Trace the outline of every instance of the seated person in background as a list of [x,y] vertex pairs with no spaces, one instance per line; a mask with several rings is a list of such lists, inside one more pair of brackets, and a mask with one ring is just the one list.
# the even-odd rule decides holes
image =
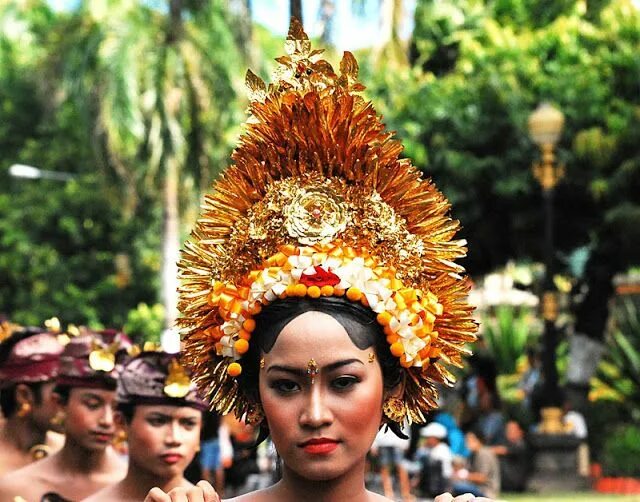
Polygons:
[[433,422],[443,425],[446,429],[447,442],[452,454],[464,457],[468,457],[470,452],[467,449],[465,443],[464,434],[458,426],[454,417],[448,412],[441,411],[436,414]]
[[0,479],[0,501],[23,500],[27,502],[39,502],[43,500],[80,500],[123,478],[126,472],[126,466],[111,446],[116,430],[113,418],[114,412],[116,383],[122,360],[126,357],[126,348],[131,345],[123,334],[110,330],[97,333],[88,331],[71,338],[60,357],[60,365],[54,392],[59,410],[64,413],[65,444],[60,451],[44,459],[12,472]]
[[585,477],[589,475],[590,457],[589,449],[587,441],[588,431],[586,421],[583,414],[574,408],[573,404],[570,398],[566,398],[563,405],[563,425],[566,433],[574,436],[582,441],[578,448],[578,475]]
[[189,488],[194,486],[184,478],[184,471],[193,459],[199,447],[203,411],[207,406],[199,397],[195,388],[175,354],[147,351],[140,354],[128,362],[124,367],[118,383],[116,421],[127,434],[129,449],[129,464],[126,477],[121,481],[98,492],[89,498],[86,502],[142,501],[152,488],[158,487],[165,492],[177,487]]
[[505,422],[503,414],[501,410],[501,403],[497,391],[482,394],[480,398],[480,415],[477,421],[476,428],[483,434],[485,445],[492,446],[503,444],[505,440]]
[[418,449],[416,453],[416,460],[420,462],[421,466],[419,486],[423,495],[433,497],[449,490],[453,471],[452,466],[452,453],[445,441],[447,437],[447,431],[445,427],[438,423],[432,422],[426,426],[421,430],[420,435],[423,439],[423,443]]
[[467,432],[465,436],[467,447],[471,452],[469,472],[458,471],[453,481],[453,487],[452,491],[453,495],[461,495],[465,493],[470,493],[478,497],[497,498],[500,492],[501,481],[498,461],[496,456],[489,447],[485,446],[483,437],[480,431],[476,430]]
[[511,420],[506,424],[506,439],[505,444],[491,447],[492,451],[498,456],[500,465],[501,481],[501,487],[504,491],[511,492],[521,492],[525,490],[528,478],[531,468],[531,453],[525,439],[523,430],[518,422]]

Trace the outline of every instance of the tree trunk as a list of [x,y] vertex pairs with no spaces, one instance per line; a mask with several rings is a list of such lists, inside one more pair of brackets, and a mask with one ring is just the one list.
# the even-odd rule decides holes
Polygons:
[[331,42],[332,30],[335,13],[335,0],[322,0],[321,2],[319,15],[321,27],[320,39],[323,46],[328,46]]
[[302,24],[303,22],[302,1],[300,0],[290,0],[290,18],[296,17]]
[[165,313],[165,333],[171,339],[162,341],[165,346],[174,346],[175,340],[171,340],[178,335],[168,334],[174,327],[177,316],[177,304],[178,272],[177,263],[179,259],[179,209],[178,205],[179,189],[179,169],[176,157],[169,157],[166,162],[166,167],[163,198],[164,203],[163,216],[162,261],[162,285],[161,289],[162,295],[162,301]]

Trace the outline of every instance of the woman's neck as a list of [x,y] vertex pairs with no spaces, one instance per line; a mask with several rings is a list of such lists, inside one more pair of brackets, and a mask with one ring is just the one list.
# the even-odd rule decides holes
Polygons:
[[56,462],[61,470],[68,471],[88,473],[106,470],[109,463],[109,453],[111,446],[101,450],[91,450],[82,446],[67,434],[63,448],[55,456]]
[[159,477],[155,474],[149,471],[130,458],[128,470],[124,479],[119,483],[118,492],[124,497],[125,493],[127,499],[136,499],[143,500],[149,491],[154,487],[158,487],[166,492],[174,488],[187,484],[187,482],[182,473],[176,474],[175,476],[168,478]]
[[3,438],[6,442],[13,445],[20,451],[27,452],[35,445],[46,443],[46,431],[40,431],[34,428],[29,421],[19,417],[13,416],[7,420],[2,432]]
[[307,479],[300,476],[285,465],[283,465],[283,479],[272,488],[277,500],[290,501],[308,500],[311,495],[313,500],[320,502],[330,502],[337,501],[364,502],[369,499],[369,493],[366,489],[364,476],[365,464],[364,460],[355,465],[341,476],[330,480],[316,481]]

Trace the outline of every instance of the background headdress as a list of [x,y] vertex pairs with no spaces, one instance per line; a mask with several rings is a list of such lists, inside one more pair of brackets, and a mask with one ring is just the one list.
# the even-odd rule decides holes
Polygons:
[[63,346],[59,341],[57,332],[35,327],[22,327],[5,322],[0,327],[0,388],[6,387],[19,383],[46,382],[56,377],[58,371],[60,356],[63,350]]
[[119,373],[124,363],[128,358],[128,350],[131,346],[131,342],[125,334],[118,331],[109,329],[95,332],[82,327],[76,336],[71,336],[60,357],[60,366],[57,381],[58,385],[67,385],[75,387],[104,388],[115,388]]
[[434,383],[453,383],[453,378],[442,363],[461,366],[465,343],[473,341],[476,327],[466,300],[469,284],[462,267],[453,261],[466,255],[465,241],[452,240],[460,224],[450,218],[448,200],[406,159],[399,159],[403,147],[384,126],[372,106],[357,93],[365,88],[357,81],[358,65],[351,53],[345,52],[337,74],[328,62],[318,58],[299,22],[294,19],[272,83],[267,85],[249,70],[246,81],[250,91],[249,119],[228,168],[205,197],[201,214],[180,260],[180,323],[185,344],[183,361],[191,366],[196,381],[217,411],[224,413],[234,410],[239,417],[250,411],[252,402],[239,388],[236,378],[242,370],[242,355],[247,352],[255,324],[253,318],[266,303],[290,296],[343,296],[372,308],[384,330],[392,353],[397,356],[407,375],[403,401],[411,421],[424,422],[426,412],[436,407]]
[[207,404],[199,397],[196,386],[190,379],[188,372],[180,363],[176,354],[157,351],[147,351],[141,353],[130,360],[124,365],[118,381],[117,394],[117,400],[119,404],[165,404],[193,407],[202,410],[207,409]]

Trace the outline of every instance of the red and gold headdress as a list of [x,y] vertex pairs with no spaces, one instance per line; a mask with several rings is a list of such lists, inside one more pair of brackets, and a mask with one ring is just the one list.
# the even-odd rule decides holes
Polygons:
[[191,366],[197,383],[219,413],[234,411],[241,417],[252,405],[236,384],[255,324],[253,318],[268,302],[291,296],[343,296],[372,308],[384,330],[391,350],[407,373],[404,401],[410,420],[424,422],[424,413],[436,407],[434,383],[451,383],[453,378],[442,363],[461,366],[465,344],[474,340],[476,327],[466,297],[470,286],[462,267],[453,261],[466,256],[465,240],[452,240],[460,224],[449,217],[449,203],[430,181],[424,180],[409,160],[398,158],[403,146],[387,131],[370,103],[357,94],[365,88],[357,81],[358,65],[351,53],[345,52],[338,75],[327,61],[319,60],[299,22],[293,20],[273,84],[267,85],[249,71],[246,79],[250,92],[249,121],[232,158],[235,163],[226,170],[206,197],[191,240],[186,243],[181,262],[180,320],[185,346],[183,361]]

